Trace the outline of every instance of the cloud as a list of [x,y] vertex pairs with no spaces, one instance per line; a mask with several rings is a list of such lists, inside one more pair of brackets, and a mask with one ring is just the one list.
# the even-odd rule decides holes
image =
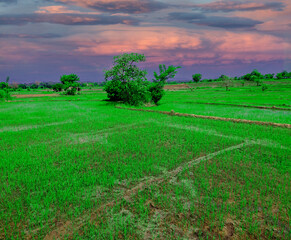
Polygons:
[[0,3],[4,3],[9,4],[16,3],[19,1],[17,0],[0,0]]
[[284,3],[280,2],[281,1],[275,2],[259,3],[255,2],[251,2],[235,1],[226,0],[224,1],[218,1],[210,3],[204,4],[198,4],[194,5],[195,9],[196,9],[209,12],[216,12],[220,11],[223,12],[244,11],[268,10],[279,11],[283,11],[285,6]]
[[35,11],[35,13],[44,14],[62,14],[60,13],[67,14],[100,14],[96,12],[83,12],[76,10],[71,10],[66,7],[67,6],[63,6],[57,5],[59,6],[44,6],[37,8],[39,9]]
[[189,13],[175,12],[171,12],[173,13],[169,13],[169,18],[173,20],[180,20],[185,21],[189,23],[193,23],[197,25],[200,25],[214,27],[227,29],[244,28],[252,28],[256,25],[258,24],[262,24],[263,22],[257,20],[253,20],[248,18],[237,17],[233,17],[211,16],[207,16],[202,14],[196,13]]
[[33,34],[12,34],[0,33],[0,38],[22,38],[26,39],[24,38],[31,39],[46,39],[57,38],[61,37],[61,35],[48,33],[49,34],[41,34],[37,35]]
[[178,12],[171,12],[173,13],[169,13],[169,18],[173,20],[180,20],[187,21],[191,22],[193,20],[206,18],[207,17],[203,14],[199,13],[194,13]]
[[171,54],[170,52],[179,49],[190,49],[194,50],[203,47],[203,43],[198,34],[190,34],[185,30],[179,30],[167,27],[160,28],[156,27],[153,28],[149,27],[144,27],[143,30],[137,30],[133,29],[130,31],[126,31],[108,30],[98,34],[95,41],[91,37],[91,41],[82,41],[83,36],[72,37],[71,40],[77,46],[76,52],[87,56],[102,55],[114,55],[126,52],[134,52],[149,53],[146,55],[157,55],[158,52],[163,51],[168,51],[167,56]]
[[192,22],[198,25],[199,25],[222,28],[226,29],[243,28],[252,28],[258,24],[264,23],[263,22],[246,18],[232,17],[225,17],[215,16],[211,16],[209,17],[198,20],[193,20]]
[[133,14],[148,13],[161,10],[166,8],[170,6],[169,5],[165,3],[154,0],[52,0],[55,2],[65,3],[93,9],[98,10],[103,12],[118,13],[129,13]]
[[100,15],[76,14],[26,14],[14,15],[4,15],[0,16],[0,25],[24,25],[30,23],[47,23],[67,25],[107,25],[118,24],[133,25],[137,25],[138,21],[131,17],[116,16]]
[[291,45],[280,38],[263,34],[253,33],[242,33],[226,32],[222,33],[219,29],[208,32],[201,30],[194,33],[190,30],[177,30],[169,27],[165,28],[154,27],[156,28],[146,28],[142,31],[105,31],[97,36],[95,42],[92,37],[89,41],[82,41],[83,36],[73,37],[70,39],[77,46],[75,51],[77,55],[86,56],[108,56],[121,54],[125,52],[135,52],[144,53],[148,58],[148,63],[165,63],[189,66],[196,64],[214,64],[262,62],[277,60],[282,60],[284,56],[283,52],[291,46]]

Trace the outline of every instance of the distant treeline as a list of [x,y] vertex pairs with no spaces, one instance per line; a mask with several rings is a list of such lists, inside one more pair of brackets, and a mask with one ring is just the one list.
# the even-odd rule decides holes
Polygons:
[[[291,72],[284,71],[276,74],[272,73],[273,74],[263,74],[259,72],[259,71],[255,69],[251,73],[238,77],[229,77],[225,75],[222,75],[217,78],[211,79],[212,78],[206,79],[202,79],[202,74],[196,74],[192,75],[192,80],[186,81],[169,81],[168,84],[188,83],[193,82],[215,82],[224,81],[225,79],[238,80],[250,81],[255,82],[259,80],[264,80],[262,79],[268,80],[275,79],[273,80],[287,79],[291,79]],[[31,89],[51,89],[56,91],[60,91],[60,83],[54,82],[45,82],[23,83],[19,83],[13,82],[8,84],[7,80],[6,82],[0,82],[0,89],[5,89],[9,88],[11,92],[14,91],[24,89],[30,90]],[[106,82],[80,82],[80,87],[83,88],[101,87],[105,85]]]
[[[7,86],[11,91],[15,90],[28,89],[26,90],[33,89],[53,89],[61,83],[53,82],[44,82],[26,83],[18,83],[14,82],[9,84],[5,82],[0,82],[0,89],[5,89]],[[84,83],[80,83],[80,87],[84,88],[99,87],[104,85],[106,83],[104,82],[82,82]]]
[[256,69],[252,71],[252,72],[242,76],[238,77],[237,76],[233,78],[229,77],[225,75],[221,75],[219,78],[213,79],[206,79],[200,80],[202,79],[202,75],[200,74],[196,74],[192,75],[192,80],[195,82],[199,82],[204,81],[202,82],[207,82],[224,81],[225,79],[240,80],[256,82],[258,80],[264,80],[262,79],[269,80],[273,79],[275,80],[286,79],[290,79],[291,77],[291,72],[284,71],[276,74],[276,76],[274,73],[270,74],[265,74],[265,75],[261,73],[257,70]]

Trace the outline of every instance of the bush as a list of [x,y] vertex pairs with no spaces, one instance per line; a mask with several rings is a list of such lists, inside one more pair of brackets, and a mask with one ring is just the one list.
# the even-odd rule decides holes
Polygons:
[[148,90],[148,86],[149,82],[144,80],[140,80],[142,79],[135,81],[129,81],[125,86],[125,91],[122,93],[126,93],[123,96],[123,101],[130,105],[132,105],[136,106],[150,102],[151,98],[151,95],[149,91]]
[[4,90],[0,90],[0,101],[11,99],[10,92],[9,94],[9,89],[8,88]]
[[197,83],[201,80],[202,76],[201,74],[196,74],[192,75],[192,77],[193,81]]
[[57,92],[61,92],[63,89],[63,84],[59,83],[55,84],[52,86],[53,91]]
[[107,97],[108,97],[110,101],[121,101],[125,98],[121,95],[125,92],[125,83],[122,82],[117,80],[110,80],[112,81],[107,81],[105,85],[104,86],[104,91],[108,92],[107,93]]
[[0,89],[3,89],[1,90],[8,88],[8,83],[4,82],[0,82]]
[[149,93],[150,91],[152,101],[156,104],[160,101],[163,96],[164,96],[165,92],[163,89],[164,85],[156,82],[153,82],[149,87]]
[[71,74],[69,75],[65,75],[61,76],[60,81],[61,81],[63,85],[63,89],[65,90],[65,94],[68,95],[75,95],[77,91],[81,90],[80,89],[80,83],[78,81],[80,80],[78,76],[75,74]]
[[268,89],[268,86],[265,84],[263,84],[262,87],[262,91],[264,91]]
[[4,90],[0,90],[0,100],[4,100],[6,95],[5,91]]

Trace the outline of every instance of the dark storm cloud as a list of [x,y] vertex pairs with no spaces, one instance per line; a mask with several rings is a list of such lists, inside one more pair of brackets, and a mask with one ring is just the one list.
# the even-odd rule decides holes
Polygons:
[[36,39],[46,39],[57,38],[61,37],[61,35],[55,34],[49,34],[51,33],[45,34],[41,34],[37,35],[31,34],[10,34],[0,33],[0,38],[19,38]]
[[137,20],[131,17],[117,16],[100,15],[84,14],[22,14],[20,15],[4,15],[0,16],[0,25],[24,25],[30,23],[47,23],[67,25],[107,25],[118,24],[135,25],[139,24]]
[[198,4],[194,5],[194,9],[196,10],[200,10],[210,12],[216,12],[220,11],[222,12],[243,11],[249,11],[264,10],[283,11],[285,6],[281,1],[276,2],[258,3],[254,2],[246,1],[248,2],[238,1],[216,1],[218,2],[214,2],[206,4]]
[[119,3],[121,2],[116,2],[104,3],[96,1],[96,2],[88,6],[94,9],[106,12],[112,12],[116,13],[120,12],[125,13],[147,13],[156,11],[164,9],[168,7],[168,5],[164,3],[155,1],[148,0],[150,1],[140,1],[134,2],[130,1],[126,1],[121,4]]
[[179,20],[194,24],[207,26],[214,27],[229,29],[240,28],[251,28],[258,24],[264,23],[263,22],[246,18],[234,17],[209,16],[207,16],[202,14],[192,13],[188,13],[174,12],[169,14],[169,18],[172,20]]
[[246,18],[230,17],[211,16],[211,17],[204,18],[199,20],[194,20],[192,21],[194,24],[207,26],[214,27],[222,28],[226,29],[241,28],[252,28],[256,25],[258,24],[262,24],[263,22]]
[[0,0],[0,3],[4,3],[8,4],[17,3],[18,0]]
[[47,1],[60,3],[64,4],[68,4],[80,6],[93,9],[100,11],[114,13],[126,13],[133,14],[148,13],[161,10],[169,7],[170,5],[165,3],[154,0],[125,0],[121,1],[111,0],[90,0],[92,1],[84,0],[47,0]]
[[169,13],[169,18],[172,20],[176,20],[191,21],[195,19],[202,19],[206,17],[204,14],[198,13],[193,13],[177,12],[171,12],[173,13]]

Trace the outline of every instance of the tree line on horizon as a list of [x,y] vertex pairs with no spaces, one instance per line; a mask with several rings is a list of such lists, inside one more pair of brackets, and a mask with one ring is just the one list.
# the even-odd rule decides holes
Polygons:
[[[165,84],[187,83],[196,82],[209,82],[222,81],[226,77],[230,78],[234,80],[254,81],[257,79],[262,79],[269,80],[273,79],[276,80],[287,79],[291,79],[291,72],[287,72],[286,70],[276,74],[272,73],[273,74],[267,74],[263,75],[255,69],[254,71],[245,75],[238,77],[229,77],[226,75],[222,75],[217,78],[202,79],[202,74],[193,74],[191,80],[187,81],[170,81]],[[13,82],[9,84],[3,80],[0,84],[0,91],[7,88],[11,91],[25,90],[40,89],[51,89],[57,91],[62,91],[63,89],[62,83],[54,82],[39,82],[39,81],[27,83],[19,83]],[[106,80],[102,82],[80,82],[80,88],[102,87],[106,84]]]
[[[9,99],[11,91],[17,91],[25,89],[29,91],[32,89],[51,89],[56,92],[61,92],[66,95],[74,95],[81,91],[81,88],[90,87],[103,86],[110,101],[122,101],[131,105],[137,105],[150,102],[157,104],[164,94],[163,88],[165,84],[174,84],[178,82],[174,81],[170,82],[168,80],[175,77],[178,67],[171,66],[167,67],[163,64],[159,65],[160,73],[154,72],[154,78],[150,82],[146,76],[148,71],[139,69],[134,63],[144,62],[146,59],[143,54],[131,53],[129,54],[125,53],[113,58],[113,67],[110,69],[105,71],[104,75],[105,81],[100,83],[96,82],[78,82],[80,81],[79,77],[75,74],[64,75],[60,77],[60,83],[49,82],[21,83],[19,84],[14,82],[9,84],[10,79],[8,76],[5,82],[0,82],[0,99]],[[276,74],[262,74],[256,68],[251,72],[239,77],[229,77],[226,75],[222,75],[215,79],[202,79],[202,74],[198,73],[192,75],[192,80],[188,81],[183,81],[183,83],[200,82],[222,82],[228,92],[231,81],[242,80],[244,86],[244,81],[255,82],[258,86],[262,86],[263,91],[268,88],[263,84],[263,80],[270,80],[291,79],[291,72],[287,72],[286,70]]]
[[255,69],[250,73],[248,73],[242,76],[238,77],[237,76],[232,78],[225,75],[224,74],[219,77],[215,79],[203,79],[202,81],[202,74],[197,73],[197,74],[192,75],[192,78],[193,82],[202,82],[200,81],[207,82],[218,81],[222,81],[226,78],[229,78],[233,80],[239,80],[250,81],[254,82],[258,79],[264,80],[262,79],[269,80],[273,79],[275,80],[286,79],[290,79],[291,77],[291,72],[288,72],[285,70],[275,75],[275,73],[270,74],[265,74],[265,75],[261,73],[256,69]]

